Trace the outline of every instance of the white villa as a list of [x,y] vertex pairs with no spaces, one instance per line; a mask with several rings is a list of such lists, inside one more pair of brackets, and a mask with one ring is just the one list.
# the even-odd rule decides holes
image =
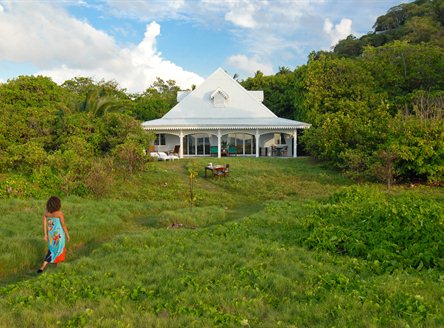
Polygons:
[[143,129],[155,132],[157,136],[155,144],[156,151],[169,152],[175,149],[181,158],[189,156],[249,156],[255,157],[268,156],[297,157],[297,130],[309,128],[310,124],[278,117],[263,104],[264,96],[263,91],[248,91],[226,73],[223,69],[219,68],[193,91],[179,91],[177,97],[178,104],[161,118],[142,123]]

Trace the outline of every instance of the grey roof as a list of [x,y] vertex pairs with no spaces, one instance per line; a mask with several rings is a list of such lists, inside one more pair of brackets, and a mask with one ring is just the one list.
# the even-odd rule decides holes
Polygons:
[[[143,129],[151,130],[203,129],[201,128],[214,129],[254,129],[258,128],[263,129],[285,129],[306,128],[310,127],[310,124],[287,119],[279,118],[260,101],[262,99],[255,94],[248,91],[232,78],[223,70],[219,68],[212,74],[199,86],[194,90],[187,94],[182,94],[180,102],[167,113],[162,118],[142,123]],[[223,105],[215,104],[213,99],[215,92],[220,92],[224,95],[225,101]]]

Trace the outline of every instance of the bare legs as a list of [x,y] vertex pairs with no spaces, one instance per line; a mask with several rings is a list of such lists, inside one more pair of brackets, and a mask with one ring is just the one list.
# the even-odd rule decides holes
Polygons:
[[48,262],[46,261],[44,261],[41,267],[37,272],[40,273],[42,273],[45,269],[48,264]]

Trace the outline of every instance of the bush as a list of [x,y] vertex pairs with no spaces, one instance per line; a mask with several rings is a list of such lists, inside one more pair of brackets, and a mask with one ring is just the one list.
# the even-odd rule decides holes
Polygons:
[[413,116],[398,116],[394,121],[391,127],[393,138],[391,146],[393,149],[397,149],[396,158],[396,169],[398,176],[404,180],[410,181],[419,179],[429,182],[440,182],[444,181],[444,125],[442,119],[423,119]]
[[136,140],[129,137],[124,143],[116,147],[115,151],[115,155],[117,160],[123,168],[125,168],[131,176],[136,170],[142,170],[145,162],[145,155],[143,146]]
[[437,268],[442,270],[444,266],[442,255],[444,251],[444,242],[442,238],[444,234],[444,219],[440,213],[444,213],[444,206],[437,201],[418,199],[411,196],[390,196],[374,188],[366,187],[351,187],[333,196],[327,204],[319,205],[313,214],[305,217],[301,224],[304,230],[300,239],[303,244],[310,248],[321,249],[360,258],[369,261],[376,271],[385,271],[390,272],[397,269],[414,268],[419,270],[423,268]]
[[34,186],[22,175],[13,175],[5,180],[0,182],[0,198],[25,198],[34,197],[36,193]]
[[85,182],[85,186],[97,197],[103,197],[110,189],[112,185],[113,181],[113,176],[114,166],[113,162],[111,158],[104,159],[98,160],[92,162],[91,168],[86,178]]
[[1,166],[3,170],[13,170],[17,172],[26,173],[28,174],[32,172],[33,169],[38,168],[45,163],[47,158],[47,154],[42,145],[36,142],[32,141],[27,143],[21,144],[13,144],[8,147],[6,151],[4,159],[2,161]]
[[42,198],[46,198],[51,195],[55,195],[60,194],[61,190],[60,188],[62,181],[60,177],[56,174],[53,171],[49,166],[43,166],[34,170],[30,178],[35,187],[39,189],[42,196]]

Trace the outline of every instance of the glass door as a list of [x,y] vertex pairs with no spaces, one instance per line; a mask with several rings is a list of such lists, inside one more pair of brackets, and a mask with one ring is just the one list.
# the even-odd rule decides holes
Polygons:
[[210,153],[210,144],[209,137],[198,137],[196,143],[196,154],[199,155],[209,155]]
[[184,140],[184,148],[186,151],[185,155],[197,156],[195,155],[200,156],[209,155],[210,153],[210,139],[208,136],[196,135],[188,135]]
[[184,146],[185,151],[186,149],[186,155],[195,155],[196,153],[196,144],[195,139],[193,135],[187,135],[185,139]]

